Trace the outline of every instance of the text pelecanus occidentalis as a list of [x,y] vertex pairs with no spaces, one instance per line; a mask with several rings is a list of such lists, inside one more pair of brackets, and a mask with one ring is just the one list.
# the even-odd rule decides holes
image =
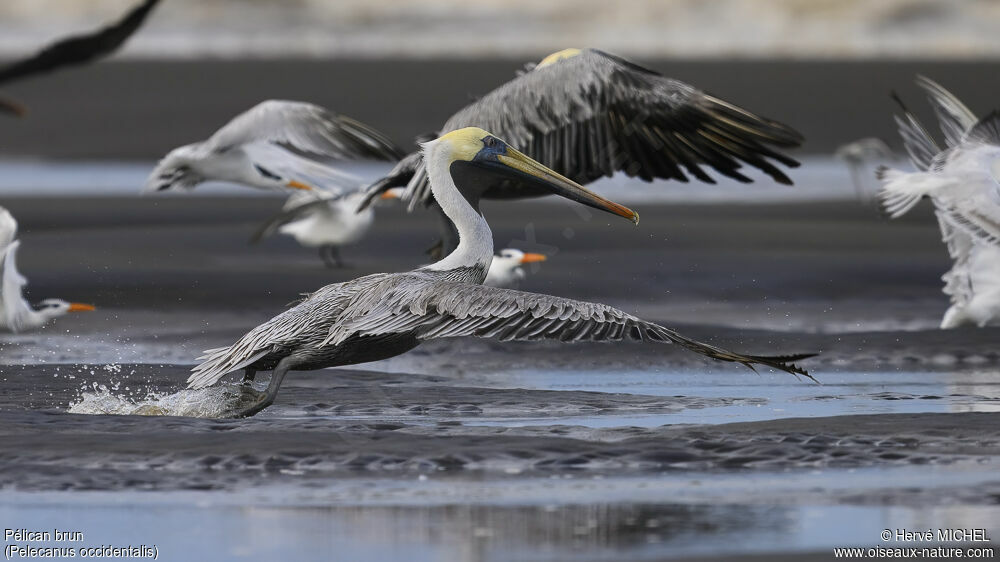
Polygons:
[[305,179],[311,177],[324,184],[359,186],[359,180],[297,153],[305,153],[333,159],[363,159],[396,160],[403,154],[386,136],[369,126],[346,116],[338,115],[319,106],[303,102],[267,100],[234,118],[205,141],[182,146],[171,151],[160,161],[147,180],[145,191],[190,190],[202,182],[210,180],[228,181],[262,189],[276,190],[313,188]]
[[[802,143],[802,136],[788,126],[759,116],[674,79],[596,49],[567,49],[554,54],[454,114],[445,122],[439,134],[474,125],[493,131],[532,158],[582,185],[620,171],[647,181],[658,178],[688,181],[689,174],[706,183],[715,182],[700,166],[707,165],[720,174],[745,182],[753,181],[738,171],[744,163],[759,169],[781,183],[790,184],[791,180],[769,159],[793,168],[799,164],[775,149],[795,147]],[[371,186],[372,197],[381,190],[406,185],[406,198],[411,209],[418,203],[431,203],[431,192],[424,162],[417,151],[400,161],[388,175]],[[543,189],[507,178],[492,182],[483,194],[484,198],[520,198],[549,194]]]
[[[159,0],[144,0],[115,23],[88,34],[69,37],[53,43],[32,56],[12,63],[0,69],[0,84],[11,82],[20,79],[53,71],[63,67],[84,64],[114,52],[140,27]],[[24,106],[12,100],[0,99],[0,110],[22,116],[26,111]]]
[[543,166],[482,129],[471,127],[454,131],[422,146],[434,197],[459,234],[458,248],[440,261],[406,273],[375,274],[321,288],[294,307],[255,328],[230,347],[208,350],[188,380],[190,389],[211,386],[228,373],[244,368],[246,380],[253,380],[256,370],[274,370],[267,390],[236,415],[251,415],[271,404],[288,370],[306,370],[378,360],[405,353],[427,339],[466,336],[488,337],[503,340],[617,341],[627,339],[645,339],[675,343],[712,358],[746,365],[761,364],[807,376],[807,372],[790,362],[812,355],[773,357],[742,355],[685,338],[672,330],[640,319],[605,305],[482,285],[493,257],[493,234],[477,207],[490,179],[508,178],[638,222],[638,216],[631,210],[593,194],[576,183]]
[[1000,176],[1000,112],[995,111],[980,120],[950,92],[926,77],[919,77],[917,83],[927,92],[947,145],[942,149],[917,119],[898,99],[905,116],[896,118],[899,131],[911,160],[919,171],[910,173],[881,167],[877,175],[884,185],[879,195],[885,212],[894,219],[905,214],[925,197],[933,202],[944,241],[955,264],[942,278],[945,282],[944,292],[950,297],[951,305],[942,319],[941,328],[946,329],[968,324],[983,326],[1000,323],[1000,190],[996,181]]
[[95,310],[92,305],[68,302],[58,299],[46,299],[40,302],[36,311],[22,296],[22,290],[28,281],[17,271],[16,254],[20,244],[20,240],[15,240],[17,229],[17,223],[11,214],[0,206],[0,331],[19,332],[40,328],[54,318],[70,312]]

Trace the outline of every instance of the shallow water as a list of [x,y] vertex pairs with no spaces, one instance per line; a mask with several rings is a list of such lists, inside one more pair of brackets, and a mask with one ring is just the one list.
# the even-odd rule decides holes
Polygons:
[[[995,330],[934,330],[944,307],[938,281],[944,257],[931,221],[887,224],[850,202],[829,209],[796,204],[737,207],[643,205],[644,227],[608,237],[607,224],[547,206],[532,208],[536,215],[501,206],[488,213],[500,237],[521,237],[528,219],[542,241],[560,239],[557,254],[523,288],[608,302],[720,346],[760,353],[820,351],[805,364],[821,384],[782,373],[708,362],[674,346],[506,343],[459,339],[428,343],[400,357],[363,366],[289,375],[274,406],[249,420],[219,419],[240,389],[235,376],[224,385],[200,391],[182,390],[191,367],[201,350],[229,343],[307,289],[372,272],[413,267],[425,247],[419,218],[396,214],[349,254],[358,265],[342,272],[323,269],[312,254],[279,239],[248,249],[245,236],[279,202],[259,197],[144,200],[91,193],[68,208],[51,208],[52,197],[10,201],[21,222],[30,294],[95,301],[98,312],[62,318],[43,331],[0,337],[0,517],[14,526],[79,527],[91,542],[151,543],[184,560],[193,540],[207,545],[196,556],[211,559],[344,556],[358,560],[656,559],[737,553],[827,554],[832,546],[875,545],[882,528],[958,526],[995,529],[999,514],[1000,362]],[[575,238],[561,238],[570,219]],[[122,193],[133,179],[121,175]]]

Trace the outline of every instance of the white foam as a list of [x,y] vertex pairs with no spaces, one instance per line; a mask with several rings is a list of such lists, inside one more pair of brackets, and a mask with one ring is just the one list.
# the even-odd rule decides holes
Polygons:
[[189,417],[214,418],[222,416],[228,402],[232,397],[232,393],[222,386],[196,390],[182,390],[172,393],[147,392],[139,396],[129,392],[122,393],[118,390],[101,385],[94,390],[82,392],[78,401],[70,405],[67,412],[75,414],[108,415],[179,416]]

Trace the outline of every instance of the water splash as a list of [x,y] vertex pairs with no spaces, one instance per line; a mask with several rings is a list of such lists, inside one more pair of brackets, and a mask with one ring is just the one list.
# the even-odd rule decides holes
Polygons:
[[109,388],[103,385],[96,385],[93,390],[82,392],[78,400],[69,406],[68,412],[76,414],[107,415],[181,416],[188,417],[211,418],[222,417],[234,399],[234,391],[226,386],[195,390],[186,389],[171,393],[147,392],[139,398],[126,391],[125,395],[117,392],[117,387]]

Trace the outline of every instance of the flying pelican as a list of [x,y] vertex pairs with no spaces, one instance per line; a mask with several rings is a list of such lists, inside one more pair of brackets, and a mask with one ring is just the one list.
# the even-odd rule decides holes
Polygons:
[[507,248],[500,251],[498,255],[494,256],[489,268],[487,276],[483,284],[491,287],[508,288],[516,288],[526,275],[522,265],[546,261],[547,257],[543,254],[533,253],[526,253],[518,249]]
[[213,385],[228,373],[243,369],[245,383],[253,380],[258,370],[273,370],[266,393],[255,393],[252,403],[234,414],[248,417],[271,404],[288,370],[305,370],[367,362],[399,355],[429,339],[464,336],[488,337],[503,340],[617,341],[629,339],[671,342],[712,358],[746,365],[761,364],[807,376],[807,372],[791,362],[811,355],[772,357],[742,355],[685,338],[674,331],[605,305],[481,285],[493,258],[493,234],[479,210],[479,200],[489,184],[484,178],[505,177],[638,222],[638,216],[631,210],[593,194],[576,183],[534,161],[483,129],[471,127],[453,131],[422,145],[434,197],[461,237],[456,249],[442,260],[409,272],[375,274],[321,288],[294,307],[255,328],[231,346],[206,351],[188,379],[189,388],[198,389]]
[[942,330],[968,324],[983,326],[1000,321],[1000,147],[1000,113],[994,112],[980,120],[951,93],[930,79],[920,76],[916,82],[927,92],[947,145],[943,150],[897,96],[905,117],[895,119],[911,161],[920,171],[910,173],[882,167],[877,174],[883,184],[880,198],[886,213],[893,218],[901,217],[925,197],[933,202],[944,242],[955,265],[941,277],[945,283],[944,291],[952,301],[941,322]]
[[[780,183],[791,184],[791,180],[768,159],[793,168],[799,163],[776,150],[801,145],[802,135],[785,125],[756,115],[740,107],[621,58],[595,49],[566,49],[545,57],[541,62],[452,115],[440,129],[439,135],[468,126],[480,126],[495,133],[534,159],[577,182],[585,184],[620,171],[648,182],[658,178],[688,182],[688,174],[706,183],[716,182],[701,166],[706,165],[721,174],[745,183],[753,180],[739,171],[743,163],[759,169]],[[424,160],[418,150],[400,161],[388,175],[369,187],[372,199],[385,188],[408,186],[404,197],[411,211],[418,203],[429,204],[433,201]],[[490,182],[482,197],[489,199],[506,199],[548,195],[546,190],[511,179]],[[445,253],[451,249],[453,237],[444,232]]]
[[310,103],[268,99],[234,118],[205,141],[182,146],[171,151],[158,164],[148,178],[144,191],[190,190],[203,181],[212,180],[230,181],[265,190],[313,189],[311,177],[325,184],[343,185],[356,184],[358,180],[331,167],[295,153],[306,153],[334,159],[369,159],[396,160],[402,153],[386,136],[365,124]]
[[[32,56],[10,64],[0,70],[0,84],[39,74],[50,72],[66,66],[81,65],[112,53],[120,47],[140,27],[159,0],[145,0],[130,11],[115,23],[88,34],[69,37],[51,44]],[[0,100],[0,109],[15,115],[23,115],[26,111],[24,106],[12,100]]]
[[[366,235],[374,220],[374,211],[370,206],[356,213],[360,202],[367,196],[363,191],[357,190],[347,193],[322,189],[316,189],[309,191],[296,191],[288,198],[281,212],[264,223],[252,236],[251,243],[256,243],[276,232],[292,236],[301,246],[318,248],[320,257],[328,267],[340,267],[344,265],[340,255],[339,247],[356,243]],[[386,200],[400,197],[402,188],[385,191],[380,198]]]

